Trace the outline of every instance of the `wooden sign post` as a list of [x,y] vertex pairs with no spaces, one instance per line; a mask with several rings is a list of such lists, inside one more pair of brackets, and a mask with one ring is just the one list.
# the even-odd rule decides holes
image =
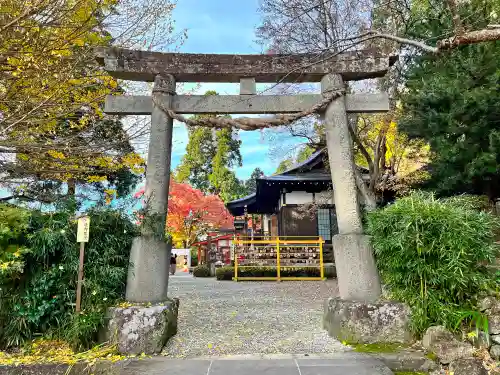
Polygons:
[[80,249],[79,266],[77,287],[76,300],[76,312],[80,312],[81,308],[81,295],[83,278],[84,258],[84,253],[85,243],[89,241],[90,216],[83,216],[78,219],[77,240],[80,244]]

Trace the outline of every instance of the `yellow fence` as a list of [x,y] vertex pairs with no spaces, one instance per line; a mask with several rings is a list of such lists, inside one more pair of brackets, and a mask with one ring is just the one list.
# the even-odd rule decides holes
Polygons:
[[[274,238],[264,237],[239,237],[233,239],[234,280],[269,280],[273,281],[290,280],[324,280],[323,246],[324,242],[321,237],[309,237],[287,236]],[[255,274],[262,274],[256,277]]]

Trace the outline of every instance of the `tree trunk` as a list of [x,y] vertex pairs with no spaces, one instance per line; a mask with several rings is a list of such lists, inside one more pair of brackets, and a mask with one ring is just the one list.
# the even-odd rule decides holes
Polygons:
[[69,179],[67,183],[68,187],[68,190],[67,195],[70,197],[74,197],[76,193],[76,180],[74,179]]
[[361,174],[357,168],[355,170],[356,184],[357,188],[363,197],[365,203],[365,207],[367,211],[371,211],[375,210],[377,206],[377,202],[376,197],[374,192],[370,190],[363,180]]

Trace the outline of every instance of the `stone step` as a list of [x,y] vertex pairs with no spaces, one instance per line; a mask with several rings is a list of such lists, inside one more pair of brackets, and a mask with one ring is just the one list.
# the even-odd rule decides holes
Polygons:
[[150,359],[133,361],[128,364],[121,370],[120,374],[127,375],[137,375],[141,374],[158,375],[251,375],[351,375],[392,375],[392,371],[381,362],[369,356],[359,353],[350,352],[333,355],[328,358],[297,358],[257,359],[253,356],[240,356],[236,358],[231,357],[222,359],[200,359],[180,360],[155,357]]

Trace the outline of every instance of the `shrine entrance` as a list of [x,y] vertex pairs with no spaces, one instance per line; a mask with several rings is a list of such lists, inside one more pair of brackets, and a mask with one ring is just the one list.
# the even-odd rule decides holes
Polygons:
[[[230,127],[246,131],[290,124],[299,119],[317,113],[324,117],[330,169],[334,191],[334,201],[339,231],[332,239],[341,298],[368,301],[376,301],[381,293],[380,283],[368,237],[363,234],[357,191],[356,177],[347,113],[384,112],[390,110],[387,94],[346,94],[345,81],[384,76],[396,59],[372,50],[337,53],[328,56],[306,55],[230,55],[166,53],[109,48],[98,51],[98,60],[111,75],[119,79],[154,82],[152,96],[111,96],[106,99],[105,113],[121,115],[151,115],[151,129],[147,164],[145,197],[147,204],[144,222],[152,224],[141,228],[141,236],[135,239],[132,246],[126,297],[131,302],[161,301],[167,299],[168,279],[167,265],[170,252],[164,236],[168,200],[173,124],[174,119],[189,125],[217,128]],[[176,94],[176,82],[227,82],[240,84],[240,95],[205,96]],[[255,83],[274,83],[321,82],[321,94],[283,95],[257,95]],[[229,118],[217,117],[185,118],[184,114],[270,114],[276,116],[265,118]]]

